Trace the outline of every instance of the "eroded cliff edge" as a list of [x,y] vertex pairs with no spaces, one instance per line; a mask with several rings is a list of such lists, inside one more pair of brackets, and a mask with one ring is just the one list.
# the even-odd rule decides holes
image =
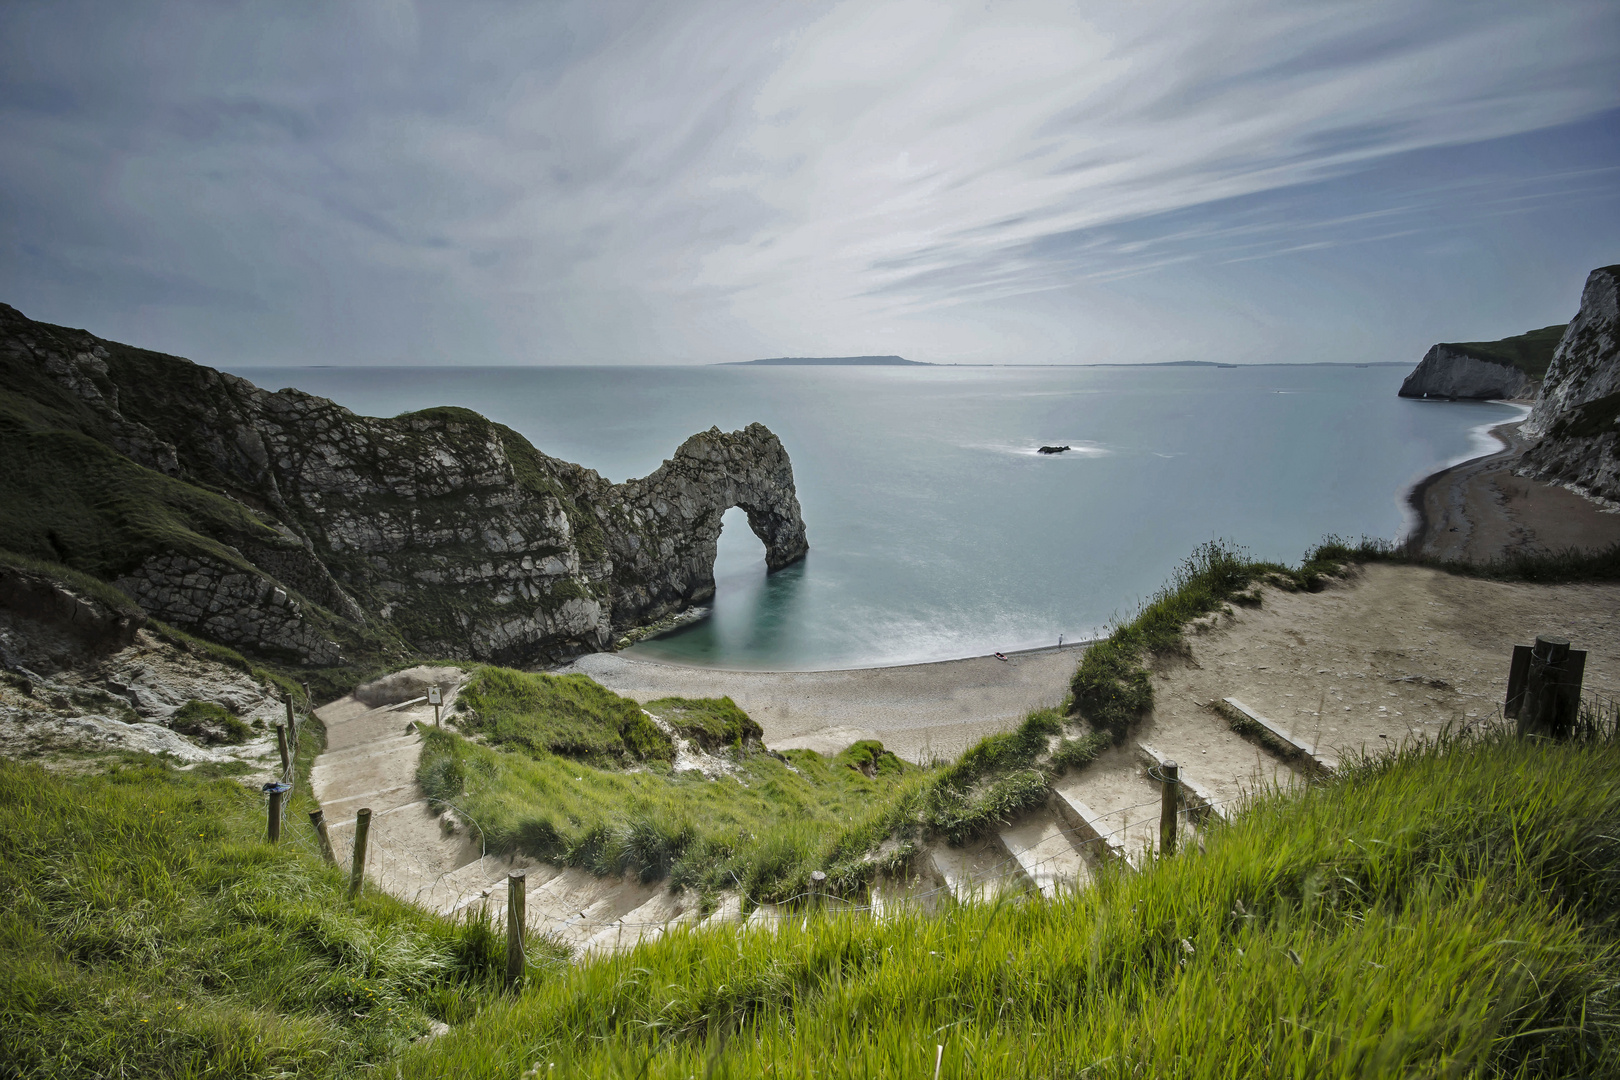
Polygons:
[[1565,484],[1589,496],[1620,504],[1620,264],[1592,270],[1583,289],[1580,309],[1562,337],[1552,359],[1540,393],[1521,431],[1533,441],[1516,471],[1523,475]]
[[614,485],[592,470],[544,455],[516,432],[463,408],[435,408],[388,419],[364,417],[300,390],[267,391],[209,367],[31,320],[0,304],[0,547],[112,580],[154,617],[252,653],[317,667],[342,664],[355,653],[442,656],[524,664],[608,646],[616,635],[712,596],[713,562],[723,513],[742,506],[775,571],[803,557],[808,547],[789,458],[777,437],[759,423],[729,434],[715,429],[692,436],[657,471],[641,479]]

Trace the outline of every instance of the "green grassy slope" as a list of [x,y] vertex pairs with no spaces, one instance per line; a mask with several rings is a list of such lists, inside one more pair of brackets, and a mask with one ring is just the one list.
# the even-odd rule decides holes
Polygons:
[[[0,1077],[220,1076],[349,1075],[396,1055],[436,1019],[461,1024],[497,993],[505,946],[484,924],[443,920],[382,894],[346,901],[344,874],[319,862],[296,807],[280,848],[264,842],[264,800],[230,779],[211,779],[133,758],[103,774],[68,778],[0,759],[0,1004]],[[553,962],[559,954],[537,938],[528,953],[538,963]]]
[[1546,327],[1496,341],[1480,342],[1446,343],[1446,347],[1483,359],[1516,367],[1538,380],[1544,377],[1553,355],[1566,329],[1566,323]]
[[1620,912],[1620,752],[1613,746],[1546,746],[1490,740],[1438,752],[1433,746],[1360,767],[1339,781],[1299,796],[1269,798],[1195,849],[1058,901],[962,906],[945,915],[835,916],[788,921],[780,932],[676,933],[633,952],[569,969],[404,1060],[402,1076],[928,1077],[943,1046],[941,1077],[1550,1077],[1617,1075],[1615,918]]
[[672,771],[673,740],[649,722],[641,706],[578,675],[558,677],[484,667],[458,699],[457,725],[474,739],[448,731],[430,732],[416,775],[431,800],[458,808],[479,824],[491,852],[517,851],[611,876],[634,870],[648,881],[668,875],[673,885],[708,892],[739,890],[746,904],[784,900],[806,892],[811,872],[824,871],[832,893],[858,899],[879,872],[899,870],[930,840],[964,844],[1046,801],[1053,777],[1094,757],[1108,739],[1079,731],[1055,709],[1033,712],[1017,730],[987,737],[952,764],[921,767],[902,762],[874,741],[860,743],[831,758],[803,749],[776,755],[759,745],[760,727],[728,698],[696,700],[669,697],[644,707],[696,745],[716,752],[727,774],[707,781],[694,771]]

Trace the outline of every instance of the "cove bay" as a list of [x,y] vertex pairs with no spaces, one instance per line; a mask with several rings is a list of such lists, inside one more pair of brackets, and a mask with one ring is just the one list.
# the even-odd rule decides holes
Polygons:
[[[1484,429],[1517,417],[1519,409],[1496,403],[1427,402],[1396,398],[1405,367],[1303,366],[1233,367],[769,367],[235,368],[267,390],[294,386],[367,415],[387,416],[437,405],[463,405],[517,430],[548,455],[580,463],[617,482],[648,474],[693,431],[764,423],[781,438],[791,456],[811,549],[806,560],[767,577],[762,547],[739,508],[727,512],[716,565],[716,594],[708,616],[632,647],[628,654],[668,662],[735,668],[810,670],[914,663],[1049,645],[1094,636],[1133,611],[1163,583],[1165,570],[1206,540],[1225,539],[1262,558],[1292,561],[1325,536],[1398,538],[1407,526],[1404,492],[1425,474],[1495,446]],[[1058,456],[1036,453],[1042,444],[1072,447]]]

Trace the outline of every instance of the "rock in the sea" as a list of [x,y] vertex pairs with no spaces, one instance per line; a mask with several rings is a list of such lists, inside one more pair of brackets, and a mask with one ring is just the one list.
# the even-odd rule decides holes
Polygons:
[[1071,449],[1069,445],[1057,446],[1044,445],[1039,447],[1037,452],[1043,454],[1060,454]]
[[0,393],[13,414],[34,419],[0,429],[0,546],[114,580],[152,616],[252,653],[320,667],[344,662],[356,648],[377,655],[419,654],[525,664],[607,647],[623,632],[712,596],[715,548],[725,510],[742,507],[774,571],[804,556],[808,546],[788,455],[776,436],[759,423],[728,434],[715,429],[691,437],[654,474],[622,484],[540,452],[518,433],[463,408],[434,408],[387,419],[365,417],[299,390],[266,391],[234,375],[29,319],[0,303]]
[[1580,310],[1568,327],[1554,355],[1541,391],[1521,431],[1537,440],[1520,459],[1519,474],[1565,484],[1581,492],[1613,502],[1620,502],[1620,264],[1592,270],[1583,289]]
[[1401,385],[1400,397],[1489,400],[1523,398],[1535,392],[1537,381],[1517,366],[1476,355],[1455,344],[1435,344]]

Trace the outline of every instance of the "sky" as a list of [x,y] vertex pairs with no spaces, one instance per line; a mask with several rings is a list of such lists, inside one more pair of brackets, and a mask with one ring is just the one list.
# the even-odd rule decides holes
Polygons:
[[1434,341],[1491,339],[1570,319],[1588,270],[1620,261],[1620,5],[1608,0],[1244,0],[1029,2],[537,2],[369,0],[347,3],[6,0],[0,7],[0,298],[32,317],[218,365],[705,364],[782,355],[896,354],[933,363],[1413,361]]

